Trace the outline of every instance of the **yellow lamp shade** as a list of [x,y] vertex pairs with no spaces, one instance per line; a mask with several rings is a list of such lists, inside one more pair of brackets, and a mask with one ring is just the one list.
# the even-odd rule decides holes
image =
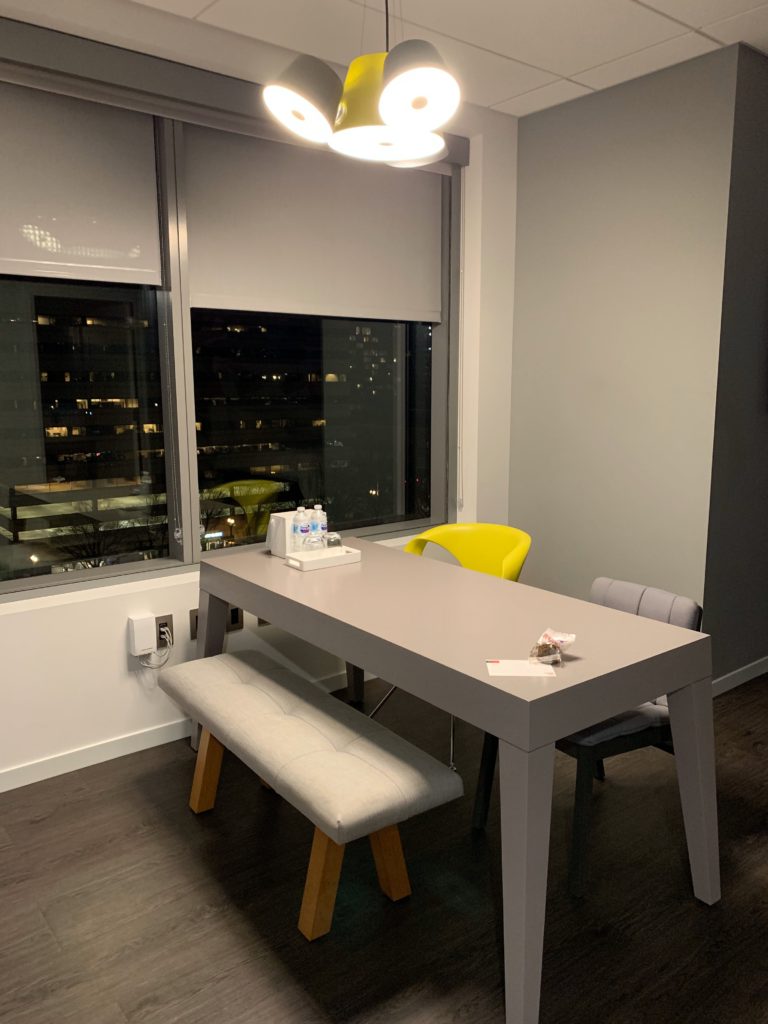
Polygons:
[[444,142],[436,133],[407,131],[384,124],[379,113],[379,104],[386,52],[362,55],[354,59],[348,69],[333,135],[329,141],[330,147],[341,154],[359,159],[394,164],[406,160],[428,161],[443,152]]

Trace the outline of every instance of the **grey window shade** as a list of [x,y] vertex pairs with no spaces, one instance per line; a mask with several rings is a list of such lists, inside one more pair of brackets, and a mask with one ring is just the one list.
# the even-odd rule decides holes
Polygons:
[[441,319],[441,177],[435,174],[362,164],[321,151],[196,127],[185,127],[185,159],[191,304],[198,307],[435,322]]
[[153,124],[150,116],[7,84],[0,84],[0,123],[3,135],[0,150],[0,273],[141,284],[160,284],[161,272]]

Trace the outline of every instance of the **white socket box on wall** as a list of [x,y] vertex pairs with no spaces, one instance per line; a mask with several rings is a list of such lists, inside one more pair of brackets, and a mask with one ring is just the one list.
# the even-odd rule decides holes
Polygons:
[[128,641],[129,653],[135,656],[142,656],[155,652],[157,648],[156,641],[156,619],[154,615],[130,616],[128,620]]

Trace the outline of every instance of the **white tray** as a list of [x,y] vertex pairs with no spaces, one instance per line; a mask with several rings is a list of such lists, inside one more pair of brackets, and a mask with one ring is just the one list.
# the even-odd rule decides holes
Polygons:
[[361,561],[361,552],[357,549],[342,546],[335,548],[325,548],[321,550],[291,553],[286,556],[286,564],[292,568],[302,571],[307,571],[354,563]]

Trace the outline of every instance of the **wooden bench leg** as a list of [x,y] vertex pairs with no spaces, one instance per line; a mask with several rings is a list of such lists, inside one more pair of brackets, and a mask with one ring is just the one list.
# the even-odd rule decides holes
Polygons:
[[298,925],[299,931],[310,941],[327,934],[330,930],[344,854],[345,846],[337,844],[317,827],[315,830]]
[[380,888],[394,902],[411,895],[411,889],[400,837],[398,826],[392,825],[369,835],[369,839],[374,860]]
[[207,729],[203,729],[201,734],[192,786],[189,799],[189,806],[196,814],[213,809],[222,761],[224,747]]

